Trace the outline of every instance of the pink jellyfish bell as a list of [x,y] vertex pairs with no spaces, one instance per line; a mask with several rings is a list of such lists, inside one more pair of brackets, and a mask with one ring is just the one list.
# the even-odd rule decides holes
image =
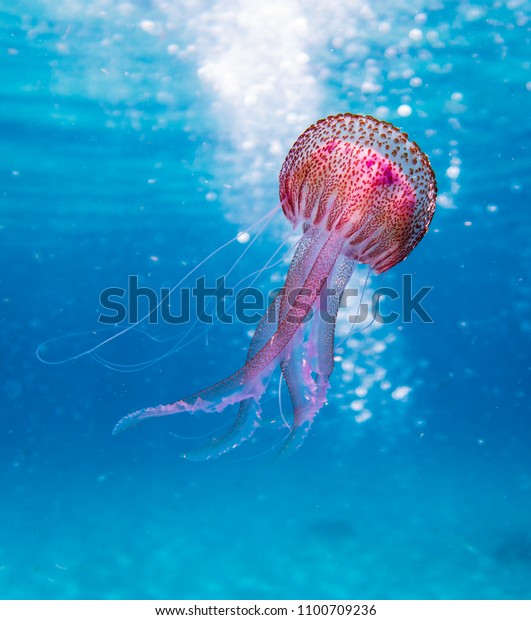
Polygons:
[[[288,389],[293,409],[291,431],[284,445],[285,452],[298,447],[305,438],[316,414],[324,404],[334,363],[334,341],[335,321],[343,292],[357,263],[367,264],[376,273],[382,273],[406,258],[426,233],[434,213],[437,189],[434,174],[427,157],[407,135],[389,123],[371,117],[346,113],[326,118],[309,127],[297,140],[289,152],[280,172],[280,200],[285,215],[295,227],[302,223],[303,234],[298,244],[283,288],[259,323],[250,344],[245,365],[229,377],[210,387],[170,404],[142,409],[121,418],[113,432],[118,433],[148,418],[198,411],[212,412],[221,411],[231,404],[240,404],[237,416],[229,431],[206,447],[183,455],[188,459],[201,460],[218,456],[249,439],[260,425],[260,401],[272,373],[279,364]],[[307,320],[312,309],[312,320]]]

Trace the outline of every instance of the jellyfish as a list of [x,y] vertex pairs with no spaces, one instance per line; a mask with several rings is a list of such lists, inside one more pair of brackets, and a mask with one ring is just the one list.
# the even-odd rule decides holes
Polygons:
[[312,125],[297,139],[283,163],[279,178],[280,203],[284,214],[294,228],[302,226],[302,236],[296,248],[284,285],[258,324],[250,343],[245,364],[230,376],[213,385],[170,404],[144,408],[123,417],[114,428],[115,435],[147,419],[189,412],[219,413],[230,405],[238,405],[237,415],[228,430],[205,447],[181,455],[189,460],[203,460],[219,456],[251,438],[261,423],[261,400],[273,372],[279,366],[291,400],[292,415],[289,433],[280,450],[287,455],[300,446],[307,435],[316,415],[326,402],[330,379],[334,366],[334,344],[335,324],[342,295],[357,264],[365,264],[376,274],[381,274],[406,258],[425,235],[434,214],[437,190],[435,178],[428,158],[408,136],[390,123],[368,116],[346,113],[324,118]]

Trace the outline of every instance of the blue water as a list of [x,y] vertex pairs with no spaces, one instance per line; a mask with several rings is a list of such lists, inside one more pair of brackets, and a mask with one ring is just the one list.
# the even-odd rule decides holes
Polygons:
[[[440,598],[528,598],[531,594],[531,308],[530,119],[529,2],[518,1],[475,4],[431,1],[372,2],[271,0],[264,7],[244,1],[107,3],[102,0],[36,0],[1,4],[0,201],[1,273],[0,597],[5,598]],[[157,419],[114,438],[110,433],[118,418],[140,407],[169,402],[231,374],[245,359],[249,325],[216,326],[157,363],[134,373],[115,370],[162,355],[183,335],[182,328],[161,326],[131,331],[100,352],[107,364],[88,355],[55,366],[38,361],[34,351],[45,341],[62,336],[47,348],[47,362],[74,357],[98,341],[99,292],[110,286],[125,286],[130,273],[155,289],[173,285],[206,255],[260,218],[277,203],[277,174],[286,152],[303,129],[318,118],[343,111],[377,115],[405,129],[430,156],[439,184],[439,205],[429,233],[410,257],[385,276],[385,285],[398,286],[404,273],[432,289],[425,304],[435,323],[395,324],[361,332],[339,351],[328,405],[318,416],[307,441],[291,459],[277,461],[269,450],[283,435],[275,392],[264,407],[269,426],[251,443],[206,464],[182,461],[179,453],[204,443],[235,415],[231,410],[213,419]],[[279,214],[237,266],[245,274],[264,264],[290,230]],[[200,269],[210,279],[227,271],[245,245],[237,243]],[[288,269],[283,263],[271,271],[278,281]]]

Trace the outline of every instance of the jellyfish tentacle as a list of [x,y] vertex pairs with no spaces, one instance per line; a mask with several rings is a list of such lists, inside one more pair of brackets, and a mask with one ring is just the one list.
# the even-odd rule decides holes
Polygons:
[[[336,321],[343,293],[357,264],[352,258],[342,254],[338,258],[331,274],[327,281],[327,295],[316,300],[316,305],[320,311],[319,315],[315,314],[312,321],[314,334],[310,334],[302,346],[301,355],[307,355],[302,360],[292,355],[285,361],[283,370],[291,397],[294,411],[293,427],[281,449],[281,455],[286,456],[296,450],[305,440],[315,417],[327,400],[326,396],[329,386],[329,380],[334,367],[334,341]],[[302,385],[306,387],[303,398]]]
[[210,387],[189,396],[172,404],[138,410],[121,419],[115,427],[113,433],[116,434],[134,426],[145,419],[170,415],[185,411],[190,412],[202,411],[209,412],[221,411],[231,404],[238,403],[249,398],[259,399],[266,389],[265,383],[277,361],[281,357],[317,298],[345,243],[344,239],[339,233],[328,233],[315,261],[285,318],[279,322],[277,330],[262,348],[241,368],[232,375]]

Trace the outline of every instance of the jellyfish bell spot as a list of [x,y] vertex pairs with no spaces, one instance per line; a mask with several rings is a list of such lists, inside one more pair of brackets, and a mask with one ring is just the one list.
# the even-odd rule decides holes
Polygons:
[[[426,233],[434,213],[437,189],[434,173],[427,157],[407,135],[389,123],[367,116],[346,113],[328,117],[311,126],[296,140],[281,168],[279,182],[280,203],[284,214],[294,228],[302,227],[302,236],[298,243],[282,289],[258,324],[250,343],[245,364],[230,376],[209,387],[170,404],[144,408],[123,417],[114,428],[115,435],[147,419],[189,412],[219,412],[231,405],[237,405],[238,409],[234,422],[224,434],[203,448],[181,455],[190,460],[203,460],[219,456],[250,439],[261,424],[261,401],[273,372],[279,366],[291,400],[292,414],[289,434],[283,443],[282,452],[288,453],[300,446],[307,434],[317,413],[326,402],[330,376],[334,367],[334,345],[335,323],[343,292],[358,264],[368,265],[375,274],[383,273],[407,257]],[[321,291],[325,285],[333,293],[327,299],[326,320],[323,320]]]

